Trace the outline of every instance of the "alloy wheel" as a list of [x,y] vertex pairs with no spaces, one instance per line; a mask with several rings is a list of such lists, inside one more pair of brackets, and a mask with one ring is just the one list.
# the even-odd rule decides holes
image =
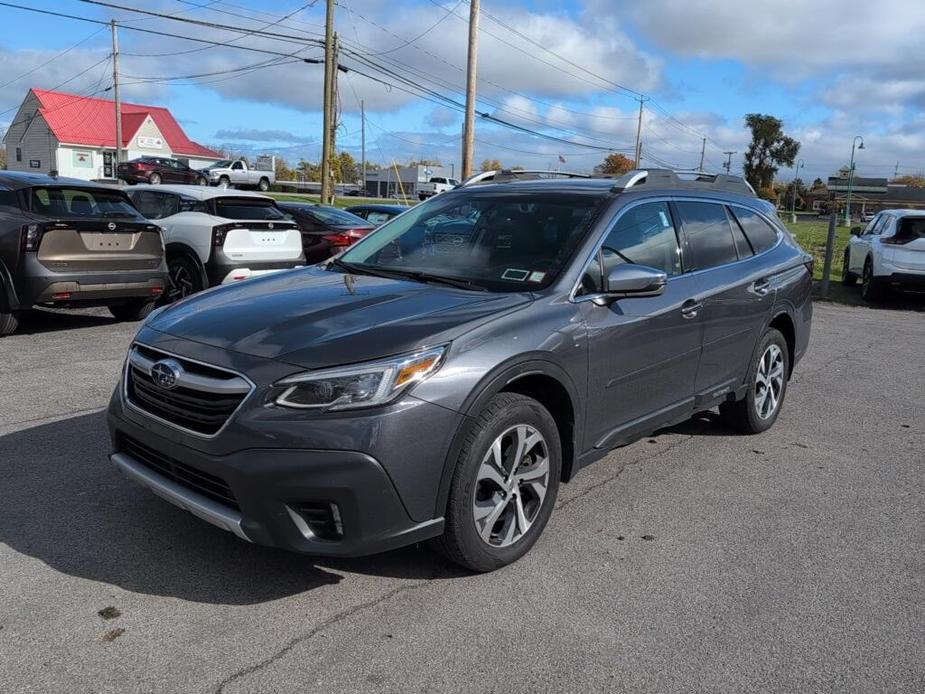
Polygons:
[[767,347],[760,360],[755,378],[755,407],[757,415],[762,419],[769,419],[776,411],[780,401],[784,385],[784,363],[783,352],[777,344],[772,344]]
[[494,547],[508,547],[519,541],[530,529],[541,510],[549,485],[549,453],[546,440],[538,430],[528,425],[520,424],[507,429],[495,439],[483,458],[477,474],[472,512],[477,532],[484,542]]
[[193,278],[187,267],[181,264],[175,264],[170,266],[169,271],[169,286],[166,292],[169,303],[178,301],[194,293],[194,287]]

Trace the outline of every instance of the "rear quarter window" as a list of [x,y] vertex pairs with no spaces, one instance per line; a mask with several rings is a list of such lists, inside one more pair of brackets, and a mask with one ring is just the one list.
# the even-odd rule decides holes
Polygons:
[[756,254],[767,250],[775,246],[778,241],[778,231],[758,214],[745,208],[733,206],[732,210],[735,217]]
[[690,265],[693,270],[702,270],[728,264],[737,261],[739,257],[737,251],[731,225],[723,205],[717,203],[681,201],[676,203],[681,225],[687,238],[692,258]]

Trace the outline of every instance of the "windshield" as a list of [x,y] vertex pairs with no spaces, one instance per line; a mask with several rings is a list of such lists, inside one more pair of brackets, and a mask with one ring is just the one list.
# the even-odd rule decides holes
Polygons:
[[229,219],[250,220],[286,220],[285,214],[270,200],[243,198],[217,198],[215,202],[217,216]]
[[230,168],[233,162],[230,160],[221,160],[209,165],[206,169]]
[[467,192],[456,194],[444,194],[387,223],[342,255],[340,261],[361,271],[396,272],[409,275],[419,273],[469,282],[478,287],[505,292],[530,290],[545,287],[559,274],[590,227],[605,199],[601,196],[528,192],[481,193]]
[[103,217],[108,216],[139,217],[138,212],[122,193],[116,191],[74,188],[51,188],[40,187],[30,189],[30,209],[33,214],[51,217]]

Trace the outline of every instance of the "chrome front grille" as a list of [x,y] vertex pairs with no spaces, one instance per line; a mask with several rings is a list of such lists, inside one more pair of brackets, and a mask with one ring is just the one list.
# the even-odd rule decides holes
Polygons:
[[[125,375],[125,398],[131,406],[158,420],[199,436],[209,437],[216,436],[254,388],[251,382],[239,374],[167,353],[136,343],[130,350]],[[152,366],[168,360],[176,371],[175,383],[165,388],[152,374]]]

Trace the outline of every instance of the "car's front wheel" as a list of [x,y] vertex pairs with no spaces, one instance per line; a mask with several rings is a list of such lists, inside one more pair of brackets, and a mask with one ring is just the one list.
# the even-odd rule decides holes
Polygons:
[[866,302],[873,303],[884,300],[885,291],[884,287],[880,280],[874,276],[872,259],[868,256],[863,269],[861,293],[862,297]]
[[226,175],[219,178],[218,187],[222,189],[227,189],[231,187],[230,179]]
[[437,542],[438,549],[451,560],[473,571],[490,571],[514,562],[528,552],[542,532],[552,512],[559,486],[562,456],[558,429],[550,413],[534,399],[516,393],[500,393],[493,398],[475,420],[459,454],[450,489],[444,534]]
[[270,187],[269,180],[265,178],[261,178],[258,184],[258,189],[262,192],[268,191]]
[[155,302],[147,299],[135,299],[122,304],[114,305],[110,305],[108,308],[112,316],[118,320],[124,322],[133,322],[143,320],[150,314],[154,307]]
[[745,397],[738,401],[723,403],[720,407],[720,413],[729,424],[744,433],[753,434],[760,433],[770,428],[778,416],[785,397],[789,375],[790,355],[787,343],[781,332],[770,327],[765,333],[760,342],[746,381],[749,387]]
[[167,304],[173,303],[204,289],[202,278],[199,268],[191,259],[185,256],[178,256],[168,259],[168,286],[161,299],[162,303]]
[[12,334],[18,328],[18,318],[16,314],[12,312],[6,312],[0,311],[0,337]]
[[850,271],[850,252],[846,249],[844,256],[842,275],[842,284],[846,286],[856,286],[857,278],[856,274]]
[[209,180],[205,177],[199,177],[197,180],[197,184],[200,186],[208,186],[209,184]]

